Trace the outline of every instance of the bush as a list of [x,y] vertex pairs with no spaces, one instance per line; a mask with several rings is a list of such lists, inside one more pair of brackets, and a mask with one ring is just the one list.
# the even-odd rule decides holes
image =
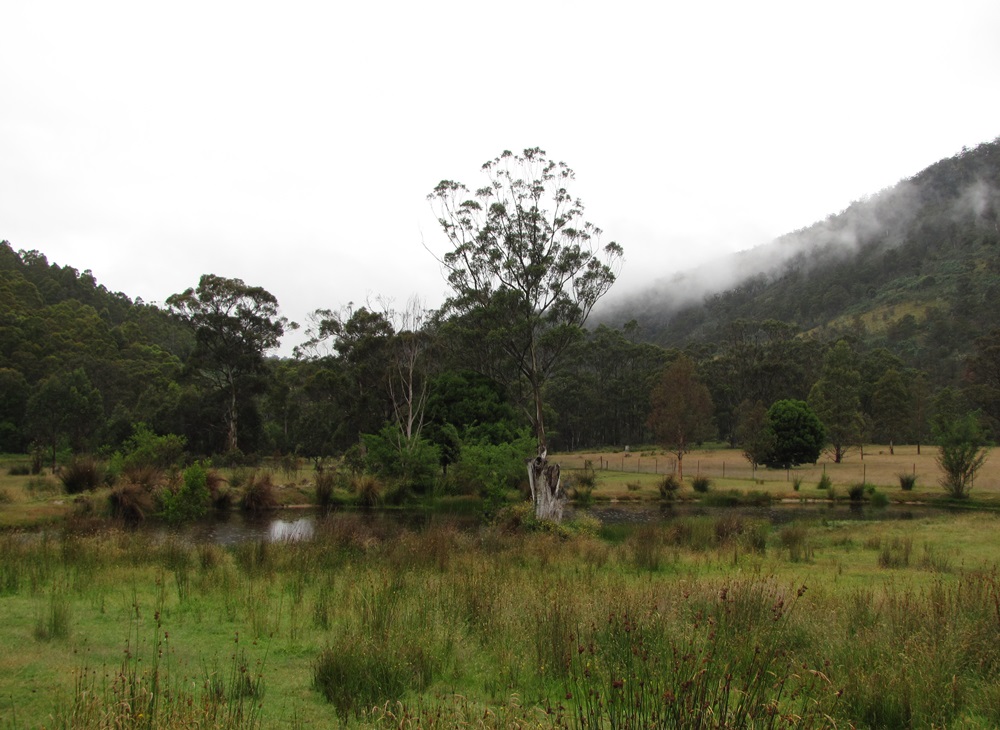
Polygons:
[[859,502],[863,500],[866,491],[864,483],[857,483],[852,485],[848,489],[848,496],[850,501],[855,502]]
[[796,476],[792,481],[792,486],[794,491],[798,492],[800,489],[802,481],[802,477]]
[[122,443],[121,449],[113,457],[117,470],[123,471],[134,468],[156,468],[162,470],[178,465],[182,460],[186,445],[186,438],[177,434],[158,435],[142,422],[134,424],[132,435]]
[[876,491],[871,494],[871,505],[877,507],[886,507],[889,503],[889,496],[882,492]]
[[323,508],[328,508],[334,504],[334,490],[336,481],[334,472],[325,470],[316,472],[314,483],[315,487],[315,500],[317,505]]
[[377,506],[382,503],[384,488],[381,482],[376,476],[369,474],[362,474],[355,477],[351,480],[351,491],[356,494],[358,505],[369,508]]
[[822,490],[829,490],[832,486],[832,479],[824,472],[819,481],[817,485],[817,489]]
[[247,479],[240,500],[240,508],[245,512],[258,513],[274,509],[278,506],[278,500],[270,472],[252,473]]
[[68,494],[76,494],[85,491],[92,491],[101,485],[104,479],[104,473],[102,465],[95,459],[89,456],[78,456],[59,472],[59,478]]
[[527,481],[526,460],[532,458],[536,451],[535,439],[525,433],[515,441],[501,444],[464,444],[459,459],[448,471],[460,493],[471,494],[479,494],[485,485],[497,482],[502,489],[517,489]]
[[695,477],[691,480],[692,487],[696,492],[704,494],[704,493],[708,492],[712,483],[710,479],[707,477],[699,475]]
[[440,452],[435,445],[424,439],[415,439],[407,440],[398,426],[389,423],[377,434],[366,434],[362,437],[366,452],[364,463],[368,472],[375,473],[392,480],[399,480],[407,487],[424,494],[431,492],[440,468]]
[[915,486],[917,479],[916,475],[911,473],[899,473],[898,477],[901,490],[906,491],[912,491]]
[[26,476],[31,474],[31,467],[27,464],[13,464],[8,469],[8,474],[11,476]]
[[164,488],[159,494],[160,499],[161,515],[170,522],[177,522],[198,519],[205,516],[212,501],[212,495],[208,485],[209,481],[208,470],[200,463],[196,463],[184,470],[182,483],[177,488]]
[[425,648],[412,644],[399,645],[384,638],[357,640],[351,637],[343,637],[334,645],[323,650],[313,665],[313,686],[334,706],[342,724],[346,725],[351,716],[359,717],[362,712],[376,706],[401,700],[409,691],[421,692],[431,683],[435,670],[435,662]]
[[659,485],[659,490],[660,498],[666,501],[673,501],[676,497],[682,485],[675,474],[669,474],[662,479]]
[[987,453],[981,429],[976,418],[972,413],[964,417],[941,423],[936,426],[935,430],[939,445],[938,463],[944,473],[941,483],[948,495],[955,499],[963,499],[968,497],[976,474],[986,461]]
[[109,495],[109,504],[112,516],[129,522],[142,522],[154,510],[155,502],[152,494],[139,484],[125,482],[115,487]]

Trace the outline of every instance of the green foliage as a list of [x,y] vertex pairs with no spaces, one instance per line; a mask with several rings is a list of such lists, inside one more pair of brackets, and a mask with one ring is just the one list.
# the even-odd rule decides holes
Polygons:
[[968,497],[976,474],[986,461],[987,455],[984,438],[976,416],[972,414],[968,414],[963,417],[940,421],[936,424],[935,433],[939,448],[937,462],[944,473],[941,482],[948,495],[955,499],[963,499]]
[[584,205],[567,192],[565,184],[575,176],[567,165],[549,160],[543,150],[532,147],[519,156],[507,151],[482,167],[489,183],[473,192],[460,183],[444,179],[428,197],[438,209],[440,223],[452,249],[440,259],[448,273],[448,281],[454,293],[447,307],[460,316],[467,316],[470,327],[455,328],[470,335],[466,343],[492,361],[483,364],[514,392],[514,386],[523,386],[535,436],[545,446],[543,391],[547,378],[567,348],[581,337],[581,329],[597,301],[611,288],[624,251],[614,242],[599,248],[600,230],[583,219]]
[[112,457],[112,468],[117,472],[139,468],[167,469],[178,466],[184,457],[186,442],[185,437],[174,434],[157,435],[146,423],[139,422],[133,425],[131,435],[123,441],[120,448]]
[[534,456],[535,444],[533,437],[523,431],[515,441],[495,445],[485,443],[464,445],[459,459],[450,472],[451,481],[460,493],[477,494],[488,485],[492,485],[501,490],[516,489],[527,481],[526,462]]
[[817,484],[817,489],[822,490],[830,490],[832,487],[832,479],[824,472],[821,476]]
[[175,488],[168,487],[161,490],[158,494],[160,505],[160,515],[169,522],[179,522],[203,518],[207,513],[212,501],[212,497],[208,484],[208,470],[202,463],[196,462],[187,468],[183,473],[183,478],[181,484]]
[[770,440],[771,450],[764,459],[763,463],[772,468],[787,468],[800,464],[815,463],[819,457],[825,440],[825,431],[818,417],[804,401],[796,400],[780,400],[771,405],[767,413],[767,428],[773,436]]
[[403,486],[425,494],[432,491],[438,473],[440,461],[440,452],[434,444],[422,438],[407,440],[397,425],[389,423],[385,425],[378,434],[366,434],[362,437],[366,453],[364,460],[365,467],[370,472],[378,474],[387,479],[399,480]]
[[905,472],[897,474],[901,490],[906,491],[912,491],[917,481],[916,474]]

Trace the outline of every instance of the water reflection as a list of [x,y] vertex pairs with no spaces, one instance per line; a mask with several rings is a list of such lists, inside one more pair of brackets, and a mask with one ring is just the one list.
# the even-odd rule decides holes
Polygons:
[[[685,517],[736,516],[767,521],[777,526],[798,520],[869,521],[903,520],[942,514],[944,510],[916,505],[892,505],[885,507],[872,507],[868,505],[820,502],[784,502],[761,505],[750,505],[719,507],[701,505],[697,503],[632,503],[598,504],[584,510],[567,509],[567,518],[571,519],[578,514],[588,514],[606,525],[666,522]],[[225,514],[214,520],[176,526],[149,524],[136,528],[157,533],[162,537],[200,543],[231,545],[249,541],[290,542],[312,539],[325,519],[333,520],[332,524],[322,529],[336,529],[337,514],[327,516],[316,510],[282,510],[266,516],[250,516],[239,513]],[[449,523],[461,529],[472,529],[481,524],[475,516],[444,515],[417,511],[372,512],[352,513],[354,517],[371,522],[418,529],[432,523]]]

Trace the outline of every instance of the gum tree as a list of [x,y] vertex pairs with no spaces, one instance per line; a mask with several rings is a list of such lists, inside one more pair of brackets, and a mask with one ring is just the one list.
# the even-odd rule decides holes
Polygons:
[[286,327],[298,326],[278,314],[278,300],[264,288],[246,285],[241,279],[233,279],[208,274],[201,276],[198,287],[171,296],[165,301],[172,311],[193,328],[197,341],[187,366],[203,375],[219,391],[225,394],[226,446],[229,451],[238,449],[238,415],[243,401],[260,387],[260,378],[265,366],[265,354],[278,346]]
[[509,392],[523,391],[527,396],[523,405],[534,430],[539,453],[528,469],[536,516],[546,519],[560,519],[562,499],[558,465],[548,465],[543,388],[554,366],[569,345],[579,337],[592,308],[614,283],[624,251],[615,242],[599,245],[601,230],[583,219],[584,203],[570,195],[565,186],[574,179],[574,172],[564,163],[550,160],[542,149],[531,148],[518,155],[508,151],[481,166],[487,183],[473,192],[460,182],[442,180],[429,196],[451,248],[440,260],[454,295],[445,303],[449,313],[477,325],[480,347],[494,350],[505,366],[494,371],[502,373]]

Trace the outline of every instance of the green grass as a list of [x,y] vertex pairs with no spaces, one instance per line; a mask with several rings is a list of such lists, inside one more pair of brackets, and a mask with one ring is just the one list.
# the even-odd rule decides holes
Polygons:
[[[773,714],[800,717],[799,727],[826,727],[826,714],[840,726],[997,726],[1000,659],[998,517],[970,514],[879,523],[818,521],[780,526],[736,515],[685,518],[659,524],[588,531],[510,532],[505,529],[461,530],[440,519],[424,530],[404,529],[388,519],[333,514],[317,526],[315,541],[304,543],[245,543],[229,548],[150,539],[140,532],[0,536],[0,645],[9,648],[0,658],[0,727],[98,727],[101,712],[128,727],[288,727],[332,725],[530,727],[640,726],[659,717],[690,718],[707,709],[735,724],[766,728]],[[132,714],[121,716],[124,697]]]

